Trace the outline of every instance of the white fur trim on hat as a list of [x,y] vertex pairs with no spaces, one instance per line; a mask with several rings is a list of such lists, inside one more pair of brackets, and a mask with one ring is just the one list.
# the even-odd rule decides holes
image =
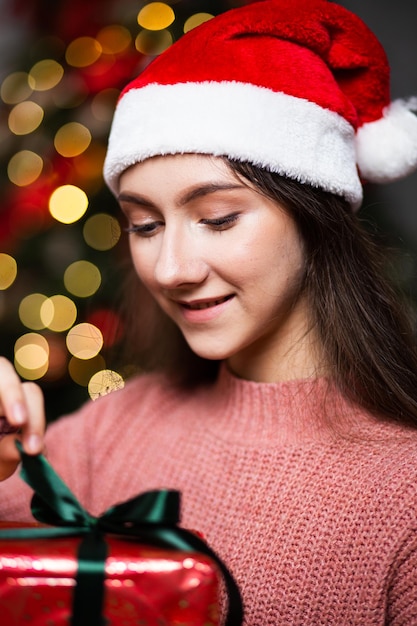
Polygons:
[[417,98],[412,98],[408,100],[396,100],[384,109],[383,116],[378,120],[365,124],[358,129],[356,139],[358,168],[363,178],[369,182],[380,183],[390,182],[407,175],[417,167],[417,116],[411,112],[417,109]]
[[105,180],[113,192],[117,195],[119,175],[130,166],[152,156],[182,153],[199,153],[224,156],[254,164],[305,183],[313,185],[346,198],[353,207],[359,206],[362,199],[362,188],[356,168],[354,129],[343,117],[310,101],[250,84],[226,82],[180,83],[172,85],[151,84],[139,89],[132,89],[123,95],[117,106],[112,126],[104,169]]

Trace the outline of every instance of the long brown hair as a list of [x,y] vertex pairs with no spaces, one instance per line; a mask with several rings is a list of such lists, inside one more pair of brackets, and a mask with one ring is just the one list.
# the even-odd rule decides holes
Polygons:
[[[323,191],[248,164],[225,159],[232,171],[238,176],[248,181],[263,194],[280,204],[294,219],[304,242],[306,259],[305,292],[309,302],[312,322],[321,342],[325,361],[332,380],[345,396],[373,413],[401,422],[417,426],[417,349],[412,327],[403,302],[386,277],[386,261],[383,251],[343,199]],[[205,360],[193,354],[178,329],[162,312],[135,276],[131,275],[127,287],[126,309],[128,330],[126,341],[131,355],[142,369],[166,369],[182,384],[195,385],[214,378],[218,369],[218,363]]]

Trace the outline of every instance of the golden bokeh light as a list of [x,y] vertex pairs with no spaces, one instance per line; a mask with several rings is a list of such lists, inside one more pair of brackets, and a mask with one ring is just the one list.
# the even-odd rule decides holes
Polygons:
[[72,357],[68,365],[68,371],[73,381],[80,385],[80,386],[87,387],[90,380],[95,373],[106,368],[105,361],[102,355],[99,354],[90,359],[84,360]]
[[15,280],[17,276],[17,264],[15,259],[11,255],[4,253],[0,253],[0,290],[4,290],[8,288],[12,285]]
[[119,241],[121,234],[121,228],[117,219],[110,215],[105,213],[98,213],[89,218],[84,224],[83,233],[84,238],[87,244],[94,249],[102,251],[108,250],[114,247]]
[[29,86],[36,91],[45,91],[53,88],[60,82],[64,74],[64,70],[61,64],[52,59],[44,59],[44,60],[37,62],[32,68],[29,73],[28,80]]
[[160,54],[168,48],[173,42],[173,38],[170,32],[166,30],[156,31],[142,30],[135,39],[135,48],[141,53],[146,55],[155,56]]
[[175,21],[175,14],[172,8],[168,4],[161,2],[152,2],[145,5],[138,14],[137,19],[139,25],[143,28],[154,31],[166,29],[168,27]]
[[81,154],[87,149],[91,142],[92,137],[88,128],[82,124],[77,122],[69,122],[60,128],[55,135],[54,142],[55,148],[59,154],[65,157],[73,157]]
[[130,31],[126,28],[120,25],[108,25],[101,29],[95,38],[101,46],[103,53],[108,54],[119,54],[125,51],[131,43],[132,39]]
[[75,304],[71,299],[63,295],[59,294],[46,299],[42,304],[40,310],[40,317],[45,327],[55,332],[60,332],[68,330],[75,322],[77,315],[77,309]]
[[49,346],[47,340],[41,335],[37,333],[28,333],[19,337],[15,344],[14,353],[15,354],[14,361],[15,367],[18,373],[24,378],[28,380],[35,380],[44,376],[48,369],[49,357]]
[[28,73],[21,71],[17,71],[8,75],[1,84],[0,95],[3,101],[7,104],[16,104],[23,101],[29,97],[33,91],[28,82]]
[[43,168],[43,160],[39,155],[29,150],[23,150],[13,155],[8,164],[7,172],[10,181],[17,186],[25,186],[29,185],[39,178]]
[[88,207],[88,198],[85,192],[77,186],[71,185],[63,185],[54,190],[49,199],[49,210],[52,216],[58,221],[67,224],[73,223],[80,219],[85,213]]
[[72,41],[68,46],[65,55],[66,60],[68,64],[74,67],[86,67],[96,62],[102,53],[102,45],[95,39],[88,36],[82,36]]
[[100,371],[93,375],[88,384],[88,390],[90,397],[94,400],[102,396],[124,387],[124,379],[120,374],[112,370],[106,369]]
[[64,283],[67,290],[68,291],[75,296],[84,298],[93,295],[99,288],[101,284],[101,273],[97,266],[88,261],[82,260],[73,263],[66,268],[64,275]]
[[20,302],[18,312],[20,320],[24,326],[33,330],[40,330],[46,327],[41,318],[41,308],[43,304],[47,299],[46,295],[39,293],[32,293],[23,298]]
[[207,13],[201,12],[191,16],[185,21],[184,26],[184,33],[186,33],[205,22],[213,18],[214,15]]
[[31,133],[38,128],[42,121],[44,116],[44,112],[43,108],[33,101],[25,101],[14,106],[9,115],[8,122],[10,131],[17,135],[23,135]]
[[103,337],[101,331],[94,325],[87,323],[80,323],[79,325],[73,326],[67,335],[66,340],[68,351],[74,356],[79,359],[91,359],[98,355],[103,345]]

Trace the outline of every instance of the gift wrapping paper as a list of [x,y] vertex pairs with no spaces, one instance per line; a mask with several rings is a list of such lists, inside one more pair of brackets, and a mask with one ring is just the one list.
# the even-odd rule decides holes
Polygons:
[[[108,550],[105,566],[105,588],[103,612],[105,626],[218,626],[218,571],[214,562],[206,555],[145,545],[132,538],[106,535]],[[70,622],[73,591],[78,564],[76,559],[81,537],[55,538],[15,539],[0,539],[0,626],[67,626]],[[23,526],[19,524],[0,522],[0,529]]]

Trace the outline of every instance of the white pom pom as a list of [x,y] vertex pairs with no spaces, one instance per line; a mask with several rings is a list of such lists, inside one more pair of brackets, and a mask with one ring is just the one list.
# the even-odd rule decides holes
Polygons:
[[393,102],[384,110],[383,117],[373,122],[367,123],[358,129],[356,139],[357,162],[360,174],[364,180],[377,183],[387,183],[403,177],[411,173],[417,166],[417,117],[412,111],[417,111],[417,97],[409,100],[398,100]]

